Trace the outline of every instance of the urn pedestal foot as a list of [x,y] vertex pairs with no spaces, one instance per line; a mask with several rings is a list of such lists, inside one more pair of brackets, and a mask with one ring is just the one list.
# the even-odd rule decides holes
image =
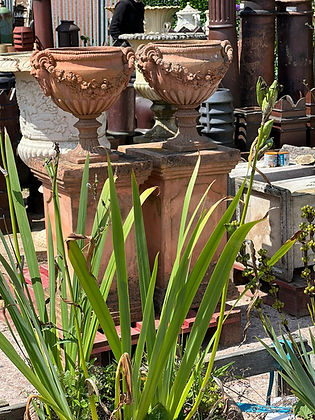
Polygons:
[[84,164],[86,160],[88,153],[89,155],[89,159],[90,163],[96,163],[107,162],[107,157],[109,157],[111,162],[115,162],[119,159],[119,155],[104,147],[99,145],[88,151],[87,151],[79,144],[75,149],[63,155],[65,160],[71,163],[78,164]]
[[67,161],[77,164],[84,164],[88,153],[90,156],[90,162],[93,163],[102,162],[106,162],[108,155],[112,161],[118,161],[118,155],[113,153],[105,147],[100,145],[98,139],[97,130],[101,125],[96,118],[92,118],[86,119],[80,118],[78,122],[73,125],[79,130],[79,142],[77,146],[71,151],[65,154],[64,157]]
[[167,139],[173,136],[174,136],[175,132],[171,131],[166,127],[159,121],[160,122],[156,122],[154,126],[145,133],[144,135],[136,136],[132,139],[135,144],[140,144],[154,142],[158,141],[159,142]]
[[168,140],[163,143],[163,149],[175,152],[191,152],[201,150],[216,150],[217,146],[211,139],[204,136],[199,136],[199,140],[194,140],[184,139],[181,137],[175,137]]
[[168,139],[163,143],[163,149],[172,150],[178,152],[191,152],[201,150],[217,149],[217,145],[209,138],[205,136],[200,136],[196,128],[196,121],[199,116],[199,112],[194,109],[181,108],[176,112],[176,116],[178,120],[178,130],[175,136]]

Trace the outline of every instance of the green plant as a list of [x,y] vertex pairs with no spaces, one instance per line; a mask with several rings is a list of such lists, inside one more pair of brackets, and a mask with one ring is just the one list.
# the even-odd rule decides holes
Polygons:
[[84,48],[85,47],[87,47],[90,40],[90,39],[89,37],[85,35],[81,35],[80,37],[81,41],[83,41]]
[[296,414],[305,419],[315,419],[315,370],[313,361],[315,353],[315,338],[310,330],[311,344],[311,352],[306,349],[301,333],[299,331],[299,345],[295,338],[290,335],[288,339],[282,332],[282,341],[278,338],[268,318],[264,317],[263,324],[273,342],[273,348],[267,345],[263,341],[259,340],[277,362],[281,368],[278,372],[289,385],[293,392],[298,397],[299,401],[295,406],[294,410]]
[[[84,375],[85,385],[93,383],[88,370],[88,364],[98,324],[89,302],[81,288],[75,275],[70,275],[68,259],[65,251],[58,197],[56,179],[59,156],[58,150],[55,158],[45,163],[52,182],[52,194],[55,212],[55,225],[56,251],[54,251],[53,232],[50,220],[48,222],[49,298],[46,300],[27,215],[25,209],[10,141],[7,137],[4,144],[0,140],[2,161],[4,165],[3,172],[6,178],[13,230],[14,244],[8,243],[1,231],[0,238],[8,256],[0,255],[0,261],[6,274],[0,273],[0,292],[5,304],[5,313],[9,313],[15,328],[10,330],[17,343],[19,337],[24,347],[21,357],[6,338],[0,332],[0,348],[10,359],[36,389],[40,395],[33,397],[39,400],[48,418],[52,418],[54,412],[61,419],[69,419],[80,418],[86,407],[79,404],[74,406],[70,400],[66,384],[80,372]],[[100,263],[109,225],[109,183],[106,181],[100,196],[90,240],[94,247],[89,251],[91,272],[98,278]],[[88,173],[89,159],[87,158],[83,173],[76,238],[78,246],[83,250],[88,188]],[[115,260],[112,254],[100,287],[101,293],[108,293],[107,285],[115,274]],[[97,398],[95,392],[88,392],[88,409],[93,420],[98,418],[96,410]],[[133,213],[129,212],[123,227],[123,236],[127,237],[133,222]],[[31,297],[30,285],[26,282],[23,272],[24,264],[28,269],[32,284],[32,291],[35,297],[35,305]],[[22,259],[17,239],[17,229],[18,224],[26,260]],[[142,193],[141,201],[145,200],[153,189]],[[81,401],[81,389],[78,387],[76,400]],[[57,324],[57,312],[60,308],[61,324]]]
[[[177,418],[185,401],[182,397],[183,393],[187,395],[190,389],[187,385],[211,318],[218,301],[223,291],[222,308],[224,307],[228,275],[239,246],[250,228],[258,222],[253,222],[245,224],[232,234],[213,273],[196,317],[196,321],[188,339],[181,363],[173,381],[171,380],[176,356],[176,345],[179,332],[200,283],[204,276],[219,243],[225,232],[224,226],[233,215],[241,193],[234,199],[206,244],[195,265],[190,269],[190,261],[191,255],[204,226],[218,203],[199,217],[190,237],[188,233],[203,201],[199,203],[191,219],[187,221],[189,202],[200,164],[199,159],[188,187],[184,204],[177,253],[162,310],[158,329],[155,333],[153,310],[153,294],[157,268],[157,258],[151,275],[149,265],[140,202],[134,177],[132,182],[133,192],[136,244],[138,260],[140,288],[143,308],[143,325],[132,363],[132,382],[133,398],[128,400],[129,406],[121,403],[121,395],[116,395],[117,413],[124,406],[124,419],[133,418],[139,420],[144,419],[151,413],[167,413],[168,418]],[[121,220],[110,164],[108,164],[111,201],[113,242],[117,268],[117,284],[121,324],[121,343],[110,319],[106,302],[99,292],[95,278],[91,273],[85,258],[76,241],[72,240],[67,241],[69,257],[75,272],[95,312],[117,360],[125,359],[125,353],[130,354],[131,350],[129,304],[127,278]],[[144,354],[145,344],[147,352],[147,371],[144,383],[139,373]],[[224,308],[221,312],[221,324],[218,329],[218,336],[222,327]],[[213,360],[211,360],[208,366],[211,372]],[[194,415],[195,407],[187,417]],[[218,340],[217,337],[213,346],[217,346]],[[202,389],[197,398],[202,397]]]
[[[281,341],[277,336],[270,321],[263,313],[261,309],[259,311],[260,318],[266,331],[273,343],[273,348],[263,343],[267,350],[278,363],[281,368],[279,373],[290,386],[294,394],[298,397],[299,401],[294,407],[294,413],[304,419],[315,419],[315,370],[314,366],[315,346],[315,339],[311,330],[309,330],[311,351],[307,350],[300,331],[299,332],[298,341],[290,332],[286,320],[282,319],[282,325],[284,328],[284,332],[280,328]],[[315,251],[314,240],[315,226],[314,222],[315,216],[315,211],[312,206],[308,205],[301,208],[301,215],[304,220],[300,225],[300,230],[297,234],[298,240],[301,244],[302,260],[304,267],[301,273],[301,277],[304,278],[306,284],[304,292],[310,299],[308,306],[309,312],[313,326],[315,326],[315,307],[314,264],[311,264],[311,258],[309,253]]]
[[[197,242],[212,213],[224,199],[218,201],[207,211],[201,211],[209,186],[189,219],[188,210],[200,163],[198,159],[189,184],[183,205],[176,257],[166,293],[157,332],[154,321],[153,297],[158,261],[158,254],[151,272],[148,256],[141,205],[154,189],[147,190],[140,197],[134,176],[132,180],[133,207],[123,225],[112,170],[108,161],[108,179],[103,187],[90,237],[84,237],[88,182],[88,157],[83,174],[77,231],[67,239],[68,255],[65,251],[56,181],[59,155],[45,164],[52,181],[53,200],[55,209],[55,233],[57,250],[55,254],[52,238],[52,225],[48,222],[48,235],[50,298],[46,300],[16,171],[11,145],[6,139],[6,154],[2,146],[3,161],[9,165],[4,168],[11,205],[12,221],[16,217],[23,242],[25,258],[32,282],[36,303],[36,309],[31,299],[29,287],[23,276],[23,261],[16,241],[12,251],[1,233],[0,237],[6,249],[9,261],[1,254],[0,259],[7,273],[6,278],[0,273],[0,292],[25,348],[27,363],[20,357],[5,337],[0,334],[0,347],[40,393],[37,398],[42,404],[46,416],[53,419],[54,413],[61,419],[76,419],[90,411],[91,419],[97,419],[99,405],[98,392],[88,364],[97,328],[100,323],[118,364],[115,382],[115,399],[113,415],[119,418],[139,420],[153,418],[177,419],[181,415],[197,374],[203,370],[206,351],[212,350],[200,387],[189,412],[184,414],[186,420],[194,418],[202,401],[209,382],[224,320],[224,313],[229,273],[238,251],[249,230],[259,221],[245,222],[245,215],[239,226],[235,225],[210,279],[181,359],[177,367],[176,349],[178,334],[195,295],[238,204],[246,184],[246,180],[208,239],[195,264],[191,266],[191,257]],[[135,352],[131,361],[130,308],[124,242],[134,222],[139,281],[143,312],[143,324]],[[262,86],[263,92],[260,96],[264,110],[264,119],[257,140],[252,148],[248,171],[254,171],[258,155],[266,145],[270,127],[266,116],[272,102],[274,89]],[[116,275],[120,316],[121,334],[119,338],[106,303],[107,296],[115,273]],[[113,253],[99,287],[97,280],[109,222],[112,230]],[[221,302],[217,331],[200,360],[199,351],[213,313],[220,298]],[[290,240],[271,260],[275,263],[294,242]],[[80,385],[75,402],[73,383],[80,377]],[[60,304],[62,325],[57,325],[56,309]],[[68,256],[74,270],[74,275],[70,276]],[[251,193],[251,176],[246,195]],[[247,210],[245,199],[244,214]]]
[[[314,273],[315,269],[315,265],[310,265],[310,259],[309,252],[314,253],[315,251],[315,243],[314,239],[315,231],[315,210],[311,205],[307,205],[301,208],[302,218],[306,220],[299,225],[301,230],[298,239],[301,244],[302,260],[304,267],[301,273],[301,277],[305,279],[306,285],[304,293],[309,296],[310,300],[310,304],[308,306],[309,311],[314,326],[315,324],[315,277]],[[313,264],[315,260],[313,257]]]
[[[121,342],[111,324],[106,302],[99,292],[96,281],[90,270],[83,254],[75,241],[71,239],[67,241],[69,257],[75,272],[95,312],[117,360],[121,361],[117,374],[115,415],[119,418],[130,419],[140,420],[152,418],[178,419],[194,382],[195,374],[203,367],[204,357],[197,363],[200,348],[216,305],[221,297],[221,307],[217,330],[212,345],[212,351],[202,383],[193,405],[185,419],[192,419],[197,411],[210,377],[223,323],[228,278],[231,267],[247,233],[258,221],[245,223],[245,219],[252,182],[258,156],[268,143],[272,122],[268,120],[277,92],[275,83],[269,88],[260,79],[257,91],[263,110],[263,118],[258,137],[252,148],[249,164],[250,175],[242,218],[239,226],[235,225],[228,241],[218,261],[211,277],[198,311],[195,323],[185,346],[179,368],[176,369],[176,346],[178,334],[200,284],[230,221],[239,202],[247,181],[245,181],[206,243],[195,264],[191,267],[191,255],[203,229],[219,202],[210,209],[197,216],[207,192],[203,196],[192,216],[188,220],[188,210],[200,162],[199,158],[192,175],[183,205],[176,257],[163,304],[159,325],[156,333],[153,315],[153,294],[157,268],[158,255],[151,273],[150,269],[143,222],[137,187],[134,176],[132,182],[136,242],[139,278],[143,312],[143,325],[133,360],[128,360],[131,350],[129,302],[126,266],[120,213],[110,163],[108,163],[111,203],[113,240],[114,250],[117,266],[117,284],[121,321]],[[289,240],[277,253],[269,263],[275,263],[293,244],[295,240]],[[144,381],[142,371],[139,375],[145,347],[147,352],[147,366]],[[122,366],[126,394],[120,394],[120,370]]]

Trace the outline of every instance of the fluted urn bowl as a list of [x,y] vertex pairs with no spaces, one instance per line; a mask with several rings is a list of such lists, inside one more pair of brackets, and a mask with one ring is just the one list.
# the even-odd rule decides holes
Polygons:
[[192,151],[198,149],[206,149],[217,147],[209,138],[199,135],[196,128],[196,121],[199,114],[196,109],[200,103],[207,99],[214,93],[225,74],[232,60],[232,47],[228,41],[199,40],[188,40],[186,41],[148,44],[139,46],[136,54],[139,67],[143,74],[145,79],[161,98],[167,102],[175,105],[179,108],[176,114],[178,121],[178,130],[175,136],[169,139],[163,144],[164,148],[182,151]]
[[100,114],[108,109],[118,98],[121,92],[127,85],[134,67],[135,54],[131,48],[109,47],[97,47],[81,48],[53,48],[34,52],[31,57],[32,74],[38,81],[46,96],[50,96],[55,104],[62,109],[80,119],[75,125],[79,131],[79,143],[76,149],[70,152],[72,160],[79,163],[85,160],[87,152],[91,154],[92,160],[102,160],[101,156],[104,152],[98,143],[97,130],[100,124],[96,119]]

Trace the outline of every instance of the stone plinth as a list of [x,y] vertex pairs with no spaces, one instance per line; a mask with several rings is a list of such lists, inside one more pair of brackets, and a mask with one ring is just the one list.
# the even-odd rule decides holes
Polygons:
[[[119,150],[123,151],[129,156],[145,157],[153,162],[153,171],[145,183],[145,187],[157,186],[158,190],[147,201],[143,207],[150,261],[152,264],[157,253],[159,252],[159,267],[157,281],[157,287],[163,293],[167,286],[175,258],[182,208],[187,187],[196,162],[198,157],[198,152],[192,153],[173,153],[162,149],[162,143],[152,143],[143,145],[121,146]],[[189,214],[191,215],[200,199],[211,182],[216,181],[209,192],[202,210],[207,209],[218,200],[227,195],[227,175],[237,163],[239,159],[239,150],[219,146],[217,150],[200,150],[201,164],[192,198]],[[221,217],[226,207],[224,203],[215,210],[211,217],[200,240],[192,259],[193,265],[197,255],[202,249],[209,236]],[[217,260],[224,246],[225,240],[223,240],[214,256],[213,265]],[[208,271],[211,272],[212,266]]]
[[[83,165],[68,162],[61,156],[60,160],[57,180],[63,233],[65,239],[71,232],[76,232]],[[119,161],[112,164],[113,172],[117,175],[116,186],[121,211],[122,219],[125,219],[132,205],[131,172],[134,171],[138,184],[143,184],[151,173],[152,165],[150,161],[139,158],[127,157],[122,156]],[[130,305],[133,316],[133,320],[141,320],[141,314],[138,314],[141,307],[138,290],[138,276],[134,237],[133,238],[132,230],[125,244],[126,248],[126,259],[130,289],[130,296],[138,303]],[[107,176],[107,164],[103,163],[90,163],[89,182],[92,186],[96,175],[98,180],[96,188],[97,194],[94,200],[93,188],[90,189],[88,195],[88,207],[86,225],[86,235],[90,234],[93,224],[98,199]],[[54,215],[51,182],[43,165],[41,159],[32,159],[29,163],[36,177],[42,182],[43,187],[46,227],[49,215],[52,225],[54,235]],[[112,251],[111,232],[109,232],[107,236],[100,272],[100,279],[101,279]],[[112,296],[109,296],[109,305],[112,312],[116,312],[119,303],[115,297],[116,285],[117,284],[113,283],[111,292]]]
[[[30,57],[32,52],[24,52],[20,53],[0,54],[0,72],[14,72],[16,79],[16,86],[17,100],[20,112],[20,122],[22,138],[18,146],[18,153],[22,160],[27,164],[29,159],[39,157],[43,159],[54,154],[53,143],[58,141],[61,153],[65,153],[75,148],[78,142],[78,131],[73,125],[77,122],[77,118],[59,108],[52,102],[50,98],[45,96],[38,83],[30,74]],[[109,146],[105,134],[106,116],[104,112],[99,119],[101,126],[98,131],[100,145]]]

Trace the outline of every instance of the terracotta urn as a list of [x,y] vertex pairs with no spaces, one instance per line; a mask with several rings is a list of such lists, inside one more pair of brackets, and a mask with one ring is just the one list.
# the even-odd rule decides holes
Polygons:
[[103,112],[110,108],[113,103],[117,100],[121,92],[127,85],[134,67],[135,55],[131,48],[109,47],[97,47],[81,48],[54,48],[34,52],[31,57],[32,74],[38,81],[46,96],[50,96],[54,103],[63,110],[72,114],[80,120],[75,125],[79,131],[79,144],[75,149],[69,152],[67,159],[76,163],[83,163],[88,152],[92,161],[101,161],[106,159],[106,149],[100,146],[97,137],[97,130],[100,124],[96,119]]
[[149,84],[163,100],[178,107],[176,115],[178,122],[178,130],[175,136],[165,141],[162,147],[179,151],[190,151],[215,148],[216,146],[209,138],[199,135],[196,128],[196,121],[199,115],[197,107],[214,93],[229,67],[233,57],[231,44],[227,41],[199,40],[188,40],[179,42],[157,43],[139,46],[137,53],[138,66]]

